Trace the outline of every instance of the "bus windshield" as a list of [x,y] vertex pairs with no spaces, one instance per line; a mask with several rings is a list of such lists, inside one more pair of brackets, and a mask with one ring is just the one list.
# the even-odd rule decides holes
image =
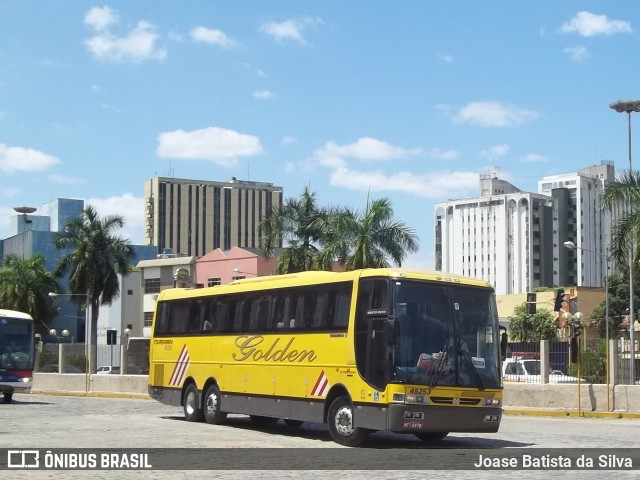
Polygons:
[[500,384],[500,355],[497,311],[492,290],[469,286],[413,281],[397,281],[392,285],[395,316],[394,330],[392,382],[436,386],[449,386],[485,388],[497,388]]
[[33,370],[35,357],[33,326],[33,321],[28,319],[5,317],[0,317],[0,369],[5,370]]

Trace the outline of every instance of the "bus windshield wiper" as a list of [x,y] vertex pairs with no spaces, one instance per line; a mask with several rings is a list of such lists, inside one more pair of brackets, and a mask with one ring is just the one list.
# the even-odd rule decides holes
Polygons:
[[471,370],[473,376],[477,383],[480,390],[485,390],[485,387],[481,377],[477,370],[473,364],[473,361],[469,353],[466,349],[459,350],[465,359]]
[[437,383],[441,377],[443,373],[448,360],[448,349],[446,343],[442,349],[442,353],[440,357],[435,361],[431,370],[428,378],[427,383],[431,390]]

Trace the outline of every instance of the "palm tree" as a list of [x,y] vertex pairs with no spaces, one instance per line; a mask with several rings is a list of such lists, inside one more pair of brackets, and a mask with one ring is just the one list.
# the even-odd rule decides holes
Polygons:
[[330,221],[332,228],[325,228],[324,245],[324,250],[319,256],[319,263],[325,266],[330,259],[335,258],[348,270],[389,267],[391,262],[397,266],[401,266],[408,253],[416,252],[419,247],[418,239],[414,230],[402,222],[394,220],[392,207],[389,198],[377,199],[367,205],[367,210],[363,213],[356,212],[344,209],[340,212],[334,213]]
[[100,305],[108,305],[119,296],[118,274],[125,275],[131,270],[130,261],[135,254],[129,240],[116,235],[113,231],[123,227],[124,221],[120,215],[112,215],[100,219],[94,207],[87,206],[80,217],[70,220],[65,226],[64,231],[55,238],[55,247],[70,249],[70,253],[60,257],[55,271],[58,276],[70,270],[69,291],[74,295],[70,298],[80,306],[88,302],[91,309],[90,329],[91,360],[90,364],[91,372],[95,372],[97,356],[97,325]]
[[285,245],[278,259],[276,269],[277,273],[292,273],[301,271],[312,270],[316,268],[315,259],[318,252],[317,244],[323,235],[319,221],[327,218],[329,210],[318,206],[316,195],[306,187],[298,199],[291,198],[281,207],[274,209],[273,213],[259,224],[263,233],[260,239],[260,248],[265,256],[271,256],[275,248],[281,244]]
[[29,314],[34,318],[36,331],[43,335],[48,329],[49,320],[53,317],[54,303],[48,294],[57,290],[58,285],[52,273],[46,270],[45,263],[45,257],[41,254],[36,254],[26,260],[13,254],[6,256],[3,266],[0,270],[0,307],[21,311]]
[[[611,229],[611,236],[609,249],[611,257],[620,268],[628,265],[630,247],[634,247],[634,258],[639,259],[640,237],[640,171],[629,171],[621,174],[617,179],[606,186],[602,199],[603,208],[607,209],[613,213],[616,220]],[[634,265],[634,278],[637,273]],[[625,208],[629,205],[633,208]]]

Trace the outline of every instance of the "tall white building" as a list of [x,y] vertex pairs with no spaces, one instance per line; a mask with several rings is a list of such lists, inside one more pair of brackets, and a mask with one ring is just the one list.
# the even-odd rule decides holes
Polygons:
[[[539,193],[524,192],[493,174],[480,176],[480,197],[454,200],[434,205],[436,269],[481,279],[491,283],[499,294],[512,294],[529,292],[537,287],[546,286],[550,287],[571,285],[602,286],[604,275],[604,256],[599,254],[605,250],[610,225],[607,214],[601,210],[600,199],[604,189],[605,182],[614,178],[613,165],[604,161],[602,165],[585,168],[576,173],[543,178],[539,183]],[[579,249],[571,251],[564,246],[565,241],[573,241],[578,247],[596,252],[591,254]]]
[[[606,274],[606,264],[605,257],[610,236],[611,216],[609,212],[602,209],[601,198],[607,183],[615,179],[615,169],[612,162],[602,162],[601,165],[590,166],[573,173],[543,177],[538,183],[538,192],[553,199],[553,213],[554,221],[553,242],[554,272],[553,279],[554,285],[571,285],[603,287]],[[573,250],[568,249],[563,245],[567,241],[573,242],[578,248]]]

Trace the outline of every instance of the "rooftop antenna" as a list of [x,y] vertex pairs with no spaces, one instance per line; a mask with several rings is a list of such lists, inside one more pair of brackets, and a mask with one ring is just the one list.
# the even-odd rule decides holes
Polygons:
[[14,211],[23,215],[24,217],[24,222],[25,224],[32,223],[32,222],[33,221],[28,219],[27,215],[33,213],[38,209],[33,207],[22,206],[20,207],[14,207]]

